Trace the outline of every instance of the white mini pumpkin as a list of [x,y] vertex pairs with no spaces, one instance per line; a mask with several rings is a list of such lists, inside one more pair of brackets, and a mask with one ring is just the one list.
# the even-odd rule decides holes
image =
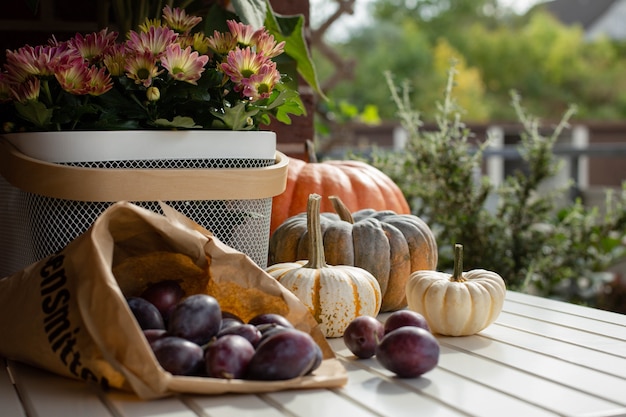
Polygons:
[[484,329],[495,321],[501,312],[506,292],[506,285],[501,276],[494,272],[482,269],[478,269],[462,272],[462,245],[456,244],[455,249],[455,264],[453,274],[426,270],[413,272],[407,281],[406,290],[408,308],[421,314],[425,317],[432,331],[441,335],[458,336],[472,335]]

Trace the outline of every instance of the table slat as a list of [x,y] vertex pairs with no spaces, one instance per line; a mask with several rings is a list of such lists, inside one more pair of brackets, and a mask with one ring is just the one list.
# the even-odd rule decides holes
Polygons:
[[448,345],[444,340],[441,346],[440,367],[498,391],[502,392],[534,405],[560,414],[573,415],[599,411],[610,411],[621,408],[613,402],[598,398],[590,394],[573,389],[560,383],[549,380],[528,372],[524,368],[518,369],[514,367],[504,366],[498,362],[471,352]]
[[198,414],[191,410],[178,396],[169,397],[147,401],[140,399],[134,394],[117,391],[110,391],[105,395],[105,400],[109,405],[120,417],[150,416],[185,417],[198,417]]
[[618,357],[626,358],[626,351],[624,342],[620,340],[610,337],[593,333],[583,330],[570,327],[564,327],[554,323],[547,322],[543,320],[502,311],[496,323],[523,330],[527,332],[576,345],[592,350],[596,350],[602,352]]
[[577,365],[558,358],[546,356],[523,348],[478,336],[464,338],[444,337],[440,338],[441,343],[451,347],[458,348],[492,361],[498,362],[506,366],[537,376],[546,381],[552,381],[562,385],[620,405],[626,406],[626,396],[622,396],[626,391],[626,379]]
[[[424,395],[420,395],[397,384],[392,380],[380,377],[351,363],[345,363],[349,373],[349,381],[340,391],[346,396],[361,404],[381,416],[408,417],[413,417],[417,415],[443,417],[449,417],[468,416],[462,411],[450,407]],[[425,384],[431,383],[426,376],[420,381]]]
[[24,417],[25,414],[14,386],[5,360],[0,356],[0,365],[2,369],[0,371],[0,416],[5,416]]
[[[621,357],[608,353],[574,344],[518,329],[505,326],[496,323],[481,332],[480,336],[495,340],[506,341],[506,343],[513,345],[559,360],[565,361],[592,369],[611,375],[622,378],[626,375],[626,357]],[[622,345],[622,350],[626,350],[623,344]]]
[[515,303],[528,304],[537,307],[564,312],[569,314],[591,318],[609,323],[617,324],[622,326],[626,326],[626,315],[622,314],[617,314],[613,312],[587,307],[575,304],[548,298],[538,297],[518,292],[508,291],[506,298],[507,303]]
[[64,417],[73,416],[110,417],[111,413],[99,397],[95,387],[80,381],[69,379],[16,362],[8,361],[9,365],[24,406],[29,416],[34,417]]
[[184,396],[186,402],[193,408],[200,411],[206,415],[212,417],[284,417],[283,413],[269,404],[267,402],[255,395],[246,395],[232,394],[230,395],[208,396],[192,395]]
[[[312,390],[303,395],[302,392],[294,391],[285,391],[270,393],[264,395],[275,406],[279,406],[291,415],[302,417],[336,416],[363,417],[371,417],[376,415],[362,406],[331,390]],[[401,416],[398,414],[381,413],[384,415],[394,415]],[[363,403],[362,398],[358,402]]]
[[[346,348],[341,339],[334,339],[330,344],[344,362],[350,376],[349,385],[355,384],[360,379],[367,382],[381,375],[395,384],[440,403],[439,407],[444,406],[456,413],[464,413],[484,417],[500,417],[504,415],[508,417],[545,417],[556,416],[556,414],[496,390],[491,389],[438,367],[419,378],[403,379],[395,378],[391,372],[385,369],[374,359],[362,360],[357,358]],[[355,370],[359,366],[369,372],[361,371],[359,376],[355,376]],[[415,407],[410,407],[406,410],[407,416],[414,412]],[[363,401],[360,394],[358,400]]]
[[581,315],[574,315],[570,313],[547,309],[532,305],[505,301],[503,311],[510,314],[516,314],[522,316],[530,317],[561,326],[585,331],[598,336],[605,337],[610,337],[622,342],[626,341],[626,326],[616,323],[598,320]]

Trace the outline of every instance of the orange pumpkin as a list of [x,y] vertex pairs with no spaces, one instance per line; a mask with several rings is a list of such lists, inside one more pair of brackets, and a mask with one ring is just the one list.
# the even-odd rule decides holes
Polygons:
[[410,207],[400,188],[384,173],[371,165],[360,161],[340,160],[331,160],[318,163],[309,144],[309,162],[291,158],[289,162],[286,188],[283,193],[273,198],[270,235],[286,220],[295,215],[306,212],[308,196],[315,193],[323,196],[320,212],[332,212],[333,208],[328,196],[337,195],[351,212],[368,208],[378,211],[391,210],[399,214],[410,214]]

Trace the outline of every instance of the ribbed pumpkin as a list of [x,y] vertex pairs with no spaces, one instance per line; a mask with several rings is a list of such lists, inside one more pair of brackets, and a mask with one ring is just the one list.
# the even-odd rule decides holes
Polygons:
[[407,282],[406,291],[408,303],[408,308],[421,314],[425,317],[431,330],[435,333],[452,336],[468,336],[479,332],[495,321],[501,312],[506,293],[506,286],[504,280],[495,272],[482,269],[475,269],[463,273],[462,258],[462,245],[458,244],[455,247],[455,259],[454,270],[452,274],[434,271],[417,271],[412,274]]
[[317,162],[312,146],[309,141],[308,145],[309,163],[292,157],[289,161],[286,188],[283,193],[274,197],[272,203],[272,210],[270,234],[288,218],[306,211],[307,199],[310,193],[320,194],[324,199],[321,205],[321,212],[327,212],[332,210],[332,206],[326,198],[333,194],[339,196],[347,207],[352,211],[368,208],[376,210],[391,210],[401,214],[410,214],[410,208],[400,188],[384,173],[371,165],[360,161],[340,160]]
[[279,263],[266,268],[266,272],[275,278],[285,287],[294,293],[309,309],[318,322],[326,337],[341,337],[347,327],[355,318],[363,315],[376,316],[380,309],[382,296],[379,285],[375,277],[366,270],[352,266],[340,265],[332,266],[327,264],[325,260],[320,221],[320,195],[313,194],[309,197],[306,220],[307,224],[308,256],[306,261]]
[[[397,213],[388,210],[380,211],[365,209],[351,213],[336,195],[330,198],[337,213],[321,213],[321,227],[326,261],[333,265],[351,265],[365,269],[375,276],[379,283],[383,296],[381,312],[393,311],[406,307],[406,283],[411,273],[418,270],[433,270],[437,267],[438,254],[436,240],[429,226],[417,216]],[[309,249],[309,243],[307,237],[307,221],[306,212],[286,219],[270,238],[269,253],[269,264],[292,262],[305,257]]]

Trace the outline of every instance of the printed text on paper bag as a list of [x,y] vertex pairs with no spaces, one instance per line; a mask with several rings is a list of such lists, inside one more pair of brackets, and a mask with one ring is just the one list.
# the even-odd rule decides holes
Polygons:
[[44,314],[43,324],[51,349],[59,358],[72,374],[86,381],[98,382],[104,387],[108,387],[108,380],[104,377],[100,378],[90,369],[81,363],[81,354],[77,349],[77,336],[81,330],[79,326],[74,327],[70,321],[69,310],[71,306],[70,302],[72,295],[67,287],[67,279],[63,265],[64,255],[55,255],[50,257],[40,271],[41,281],[42,310]]

